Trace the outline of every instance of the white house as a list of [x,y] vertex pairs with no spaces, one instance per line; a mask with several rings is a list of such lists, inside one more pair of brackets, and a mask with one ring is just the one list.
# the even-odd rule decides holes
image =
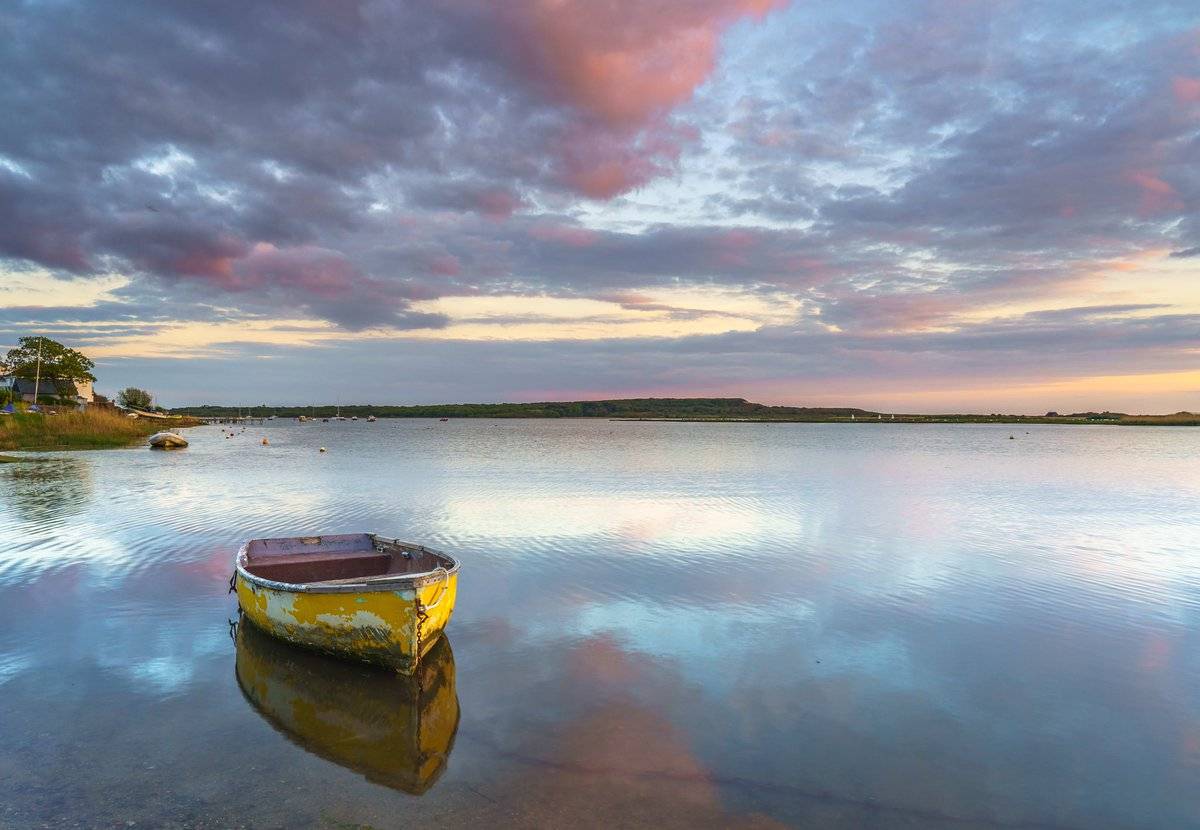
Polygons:
[[[94,403],[93,381],[68,381],[49,378],[42,378],[36,388],[39,396],[53,396],[61,399],[72,400],[78,406],[85,406]],[[12,388],[23,402],[35,403],[35,380],[25,378],[15,378],[12,383]]]

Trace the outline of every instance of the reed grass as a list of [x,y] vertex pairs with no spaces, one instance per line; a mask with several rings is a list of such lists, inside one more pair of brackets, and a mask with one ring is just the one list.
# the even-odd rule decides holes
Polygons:
[[61,412],[56,415],[33,413],[22,413],[0,416],[0,450],[37,450],[98,449],[128,446],[156,432],[196,424],[191,420],[167,422],[144,419],[132,419],[114,410],[91,408],[86,410]]
[[1166,415],[1127,415],[1122,417],[1120,423],[1128,425],[1153,425],[1176,426],[1200,426],[1200,413],[1179,412]]

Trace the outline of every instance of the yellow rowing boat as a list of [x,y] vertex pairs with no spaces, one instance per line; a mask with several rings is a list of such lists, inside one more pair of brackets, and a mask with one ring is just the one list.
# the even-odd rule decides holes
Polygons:
[[459,565],[451,556],[420,546],[365,533],[356,534],[251,540],[238,551],[233,581],[244,617],[266,632],[294,644],[391,668],[405,674],[412,674],[451,618],[456,598]]
[[251,625],[237,625],[236,679],[245,697],[266,720],[297,745],[332,762],[362,774],[369,780],[413,795],[427,791],[446,768],[461,715],[455,685],[455,663],[448,639],[442,636],[428,652],[414,676],[406,677],[372,667],[336,660],[289,645],[263,633]]

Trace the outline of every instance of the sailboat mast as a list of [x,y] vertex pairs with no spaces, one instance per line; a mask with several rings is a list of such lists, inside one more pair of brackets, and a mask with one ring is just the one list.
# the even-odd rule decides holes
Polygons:
[[34,405],[36,407],[38,399],[40,382],[40,369],[42,354],[43,339],[39,337],[37,359],[35,373]]

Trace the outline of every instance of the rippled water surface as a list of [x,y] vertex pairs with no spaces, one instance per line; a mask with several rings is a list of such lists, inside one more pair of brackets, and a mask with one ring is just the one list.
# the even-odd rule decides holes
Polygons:
[[[714,424],[407,420],[303,424],[272,422],[226,439],[218,426],[190,430],[191,448],[177,452],[130,450],[52,455],[0,467],[0,826],[377,828],[445,825],[922,828],[1198,828],[1200,820],[1200,431],[1181,428]],[[245,538],[364,530],[424,542],[463,560],[458,603],[445,645],[412,682],[310,655],[231,627],[237,607],[226,591],[234,551]]]

